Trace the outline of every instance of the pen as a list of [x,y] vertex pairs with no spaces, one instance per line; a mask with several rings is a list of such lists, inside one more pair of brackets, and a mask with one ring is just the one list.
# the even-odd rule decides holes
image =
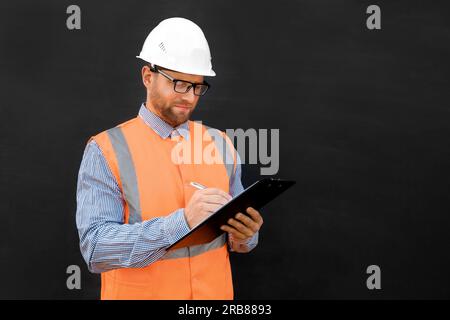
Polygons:
[[200,190],[204,189],[208,188],[207,187],[199,183],[195,182],[190,182],[190,185]]

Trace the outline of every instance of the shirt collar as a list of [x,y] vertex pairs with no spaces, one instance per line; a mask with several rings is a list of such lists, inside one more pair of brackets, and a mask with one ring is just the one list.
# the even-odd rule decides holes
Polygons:
[[169,124],[163,120],[147,108],[143,102],[139,111],[139,115],[149,127],[155,131],[161,138],[165,139],[168,137],[170,137],[173,130],[176,130],[184,139],[189,140],[189,125],[188,121],[181,124],[174,128]]

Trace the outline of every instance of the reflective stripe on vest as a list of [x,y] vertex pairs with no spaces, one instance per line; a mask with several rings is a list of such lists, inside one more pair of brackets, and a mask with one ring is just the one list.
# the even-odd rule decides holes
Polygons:
[[107,130],[108,135],[115,152],[117,158],[119,169],[120,177],[122,184],[124,197],[129,207],[129,216],[128,223],[131,224],[142,221],[138,185],[134,164],[125,138],[120,127],[114,127],[114,128]]
[[210,250],[213,250],[222,247],[226,243],[227,239],[226,233],[218,237],[210,243],[177,249],[169,251],[160,259],[174,259],[188,257],[193,257],[201,254]]
[[234,171],[235,167],[235,161],[234,156],[228,143],[219,130],[212,128],[209,127],[205,125],[207,129],[208,134],[213,138],[217,148],[221,153],[224,165],[225,165],[229,180],[231,177]]

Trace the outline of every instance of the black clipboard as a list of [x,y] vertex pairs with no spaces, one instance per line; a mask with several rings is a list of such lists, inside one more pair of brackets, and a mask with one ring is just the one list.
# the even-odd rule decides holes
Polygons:
[[166,249],[171,250],[211,242],[219,236],[224,233],[219,227],[227,223],[228,219],[235,216],[236,213],[240,212],[247,215],[246,208],[251,207],[258,210],[295,184],[296,181],[271,178],[265,178],[256,182],[247,188],[195,227],[187,234],[181,238]]

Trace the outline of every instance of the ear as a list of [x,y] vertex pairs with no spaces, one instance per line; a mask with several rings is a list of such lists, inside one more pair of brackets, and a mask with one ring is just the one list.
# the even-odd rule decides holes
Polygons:
[[147,65],[146,65],[142,67],[141,73],[142,77],[142,81],[145,87],[148,88],[149,88],[152,80],[152,73]]

